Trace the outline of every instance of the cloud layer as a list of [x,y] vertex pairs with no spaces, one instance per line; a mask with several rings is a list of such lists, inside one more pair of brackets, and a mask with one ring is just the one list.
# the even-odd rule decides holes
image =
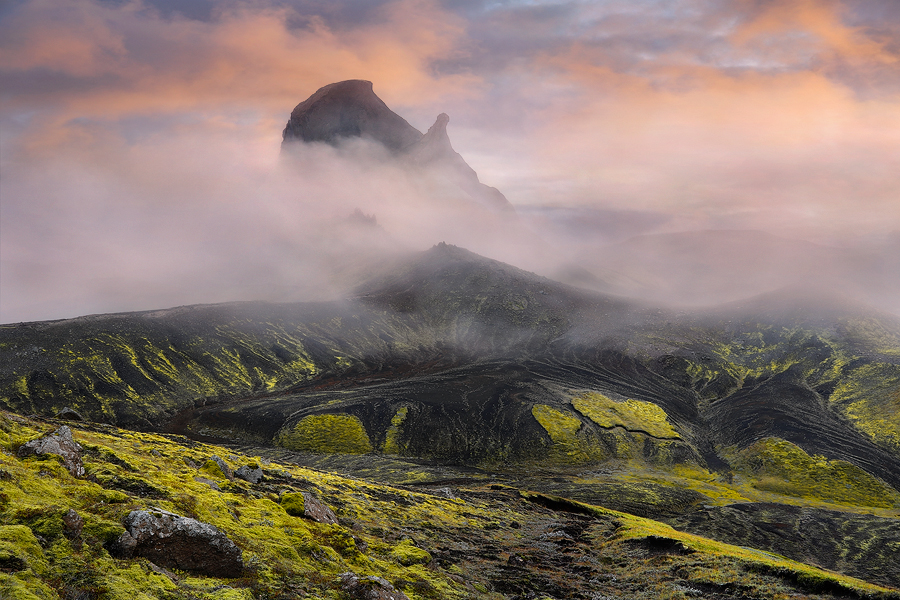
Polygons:
[[[753,229],[832,246],[880,243],[900,228],[900,10],[894,0],[756,0],[546,1],[406,0],[363,3],[300,0],[234,1],[13,0],[0,9],[0,322],[236,299],[303,297],[300,288],[320,289],[336,259],[312,241],[356,207],[376,215],[385,235],[367,243],[419,249],[447,239],[519,264],[556,246],[561,261],[578,256],[581,248],[644,233],[708,229]],[[351,78],[370,79],[386,104],[424,132],[440,111],[450,113],[453,144],[485,181],[500,188],[523,215],[523,223],[481,222],[496,231],[540,226],[544,241],[528,246],[461,225],[421,197],[433,194],[366,151],[363,165],[354,149],[313,151],[306,167],[287,174],[279,167],[280,134],[291,108],[324,84]],[[341,230],[340,243],[354,248],[360,238]]]

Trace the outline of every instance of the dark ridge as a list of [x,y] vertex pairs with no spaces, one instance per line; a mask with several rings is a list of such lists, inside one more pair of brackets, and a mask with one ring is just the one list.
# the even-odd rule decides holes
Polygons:
[[324,86],[307,99],[295,107],[284,130],[282,147],[291,142],[324,142],[334,145],[344,138],[357,137],[368,138],[379,142],[392,151],[398,151],[420,140],[424,135],[394,112],[375,94],[371,81],[349,80]]

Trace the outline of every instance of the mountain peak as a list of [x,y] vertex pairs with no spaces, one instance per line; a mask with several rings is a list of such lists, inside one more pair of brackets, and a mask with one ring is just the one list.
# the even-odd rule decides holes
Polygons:
[[493,210],[513,211],[512,206],[500,191],[480,182],[476,173],[452,147],[447,132],[449,117],[446,113],[439,114],[435,122],[424,135],[392,110],[375,94],[372,82],[364,80],[348,80],[324,86],[295,107],[284,130],[282,147],[298,142],[324,142],[337,145],[343,138],[362,137],[379,142],[408,163],[440,174],[440,178],[456,185],[475,202]]
[[393,111],[375,94],[372,82],[364,80],[348,80],[324,86],[294,108],[283,133],[283,146],[294,141],[335,143],[345,137],[365,137],[379,142],[391,150],[396,151],[415,143],[423,137],[421,133]]

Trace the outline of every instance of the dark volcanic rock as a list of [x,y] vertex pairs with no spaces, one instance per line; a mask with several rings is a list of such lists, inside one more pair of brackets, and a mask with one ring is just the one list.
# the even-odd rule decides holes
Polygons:
[[512,206],[501,192],[480,182],[476,173],[452,147],[446,129],[450,117],[443,113],[438,116],[436,122],[424,135],[395,113],[374,93],[371,81],[349,80],[325,86],[295,108],[284,130],[282,148],[293,142],[323,142],[335,144],[346,138],[359,137],[377,141],[394,153],[401,153],[405,160],[420,169],[434,172],[440,179],[452,182],[476,202],[495,210],[512,210]]
[[371,81],[351,80],[326,85],[294,109],[283,133],[283,146],[294,141],[335,143],[345,137],[362,137],[376,140],[393,151],[397,151],[422,139],[422,134],[401,117],[392,111],[387,106],[374,92]]
[[65,407],[59,411],[56,416],[57,418],[72,421],[85,421],[84,417],[80,413],[69,407]]
[[121,558],[142,556],[164,567],[184,570],[215,577],[238,577],[243,569],[241,551],[222,531],[212,525],[157,509],[150,511],[132,511],[125,519],[124,524],[127,530],[113,545],[110,552]]
[[380,577],[373,576],[363,577],[351,572],[347,572],[340,575],[342,588],[353,600],[409,600],[407,596],[402,592],[396,589],[386,580]]
[[81,456],[82,447],[72,439],[71,430],[66,426],[62,426],[55,432],[45,437],[30,441],[20,447],[18,453],[19,458],[34,455],[54,454],[61,457],[66,468],[75,477],[82,477],[85,472]]
[[443,176],[452,181],[476,201],[492,209],[512,210],[512,206],[501,192],[496,188],[488,186],[480,182],[476,173],[452,147],[447,131],[447,126],[450,120],[447,114],[441,113],[428,131],[419,141],[405,149],[406,156],[412,163],[424,168],[435,169]]

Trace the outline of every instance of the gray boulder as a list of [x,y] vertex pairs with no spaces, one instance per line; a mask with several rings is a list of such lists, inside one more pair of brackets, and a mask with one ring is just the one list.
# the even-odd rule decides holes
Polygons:
[[215,526],[158,509],[133,511],[123,521],[126,531],[112,545],[109,552],[120,558],[143,557],[163,567],[188,571],[199,574],[217,577],[239,577],[243,569],[241,550],[220,530]]
[[245,465],[238,468],[235,472],[235,476],[251,483],[256,484],[263,478],[264,474],[262,468],[258,467],[253,468],[249,466]]
[[340,575],[341,588],[354,600],[410,600],[403,592],[395,589],[387,580],[380,577],[374,576],[360,576],[351,572],[347,572]]
[[73,438],[71,431],[68,426],[62,426],[53,433],[42,438],[30,441],[22,445],[18,451],[18,456],[22,458],[34,455],[42,455],[53,454],[61,457],[66,468],[75,477],[82,477],[85,473],[81,456],[82,448]]

